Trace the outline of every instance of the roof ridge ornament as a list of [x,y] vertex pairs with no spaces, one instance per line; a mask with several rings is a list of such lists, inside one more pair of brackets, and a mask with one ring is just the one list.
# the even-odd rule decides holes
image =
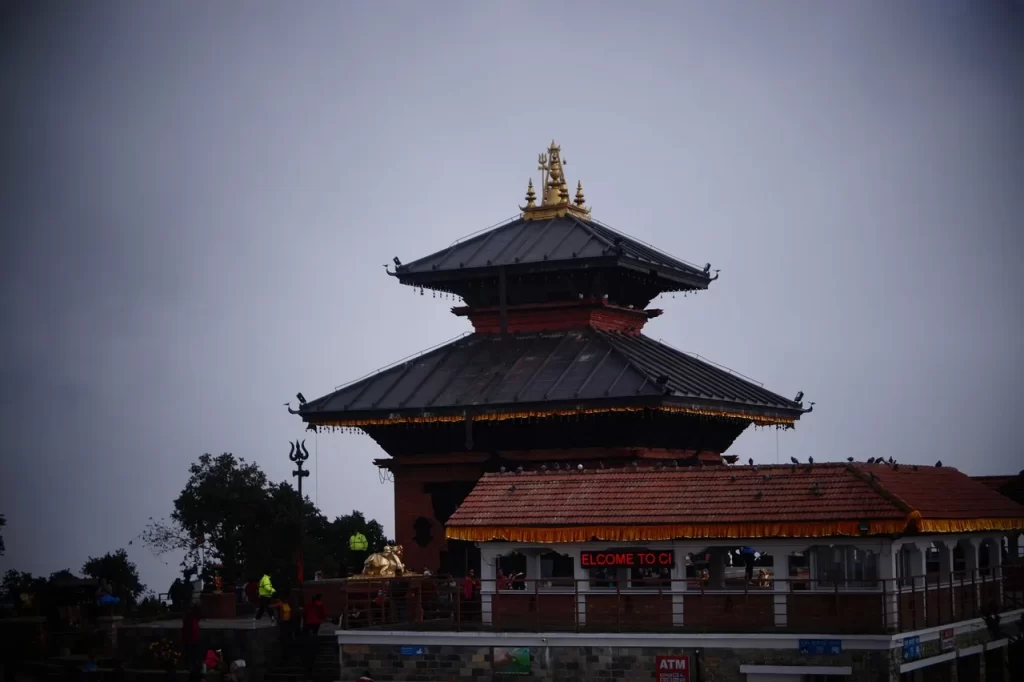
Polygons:
[[562,156],[560,147],[553,140],[545,153],[538,154],[538,169],[541,173],[541,204],[537,206],[531,178],[526,195],[527,206],[520,206],[523,220],[546,220],[571,214],[586,219],[590,218],[591,209],[585,206],[581,182],[578,182],[575,201],[572,201],[564,170],[567,160]]

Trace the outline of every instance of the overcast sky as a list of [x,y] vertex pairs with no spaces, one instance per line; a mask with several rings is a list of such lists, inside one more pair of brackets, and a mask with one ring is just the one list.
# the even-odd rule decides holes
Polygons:
[[[166,516],[198,455],[228,451],[255,461],[276,480],[289,479],[288,442],[304,432],[282,405],[301,390],[308,398],[467,330],[468,322],[447,312],[453,302],[420,296],[385,275],[383,265],[396,255],[407,262],[515,214],[539,154],[554,137],[562,146],[570,182],[582,179],[596,218],[685,259],[721,269],[721,278],[697,297],[662,298],[648,334],[738,370],[790,398],[801,389],[818,407],[790,432],[749,430],[730,451],[763,462],[813,455],[817,461],[892,455],[904,462],[944,462],[977,475],[1021,470],[1020,420],[1024,195],[1024,5],[1011,2],[559,3],[515,2],[346,3],[28,2],[0,14],[2,293],[3,452],[0,509],[9,519],[1,565],[45,574],[128,544],[152,516]],[[310,439],[319,463],[310,487],[328,517],[360,509],[393,531],[392,494],[370,462],[384,453],[367,437],[339,434]],[[176,571],[135,542],[128,552],[154,590],[165,591]]]

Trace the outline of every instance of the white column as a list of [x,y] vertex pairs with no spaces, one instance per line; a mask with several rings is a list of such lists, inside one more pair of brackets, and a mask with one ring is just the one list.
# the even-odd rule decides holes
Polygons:
[[773,581],[775,626],[780,627],[786,627],[788,622],[788,601],[790,589],[789,572],[790,549],[779,549],[773,550]]
[[898,546],[888,543],[883,545],[879,553],[879,576],[883,587],[884,601],[883,605],[884,613],[884,620],[887,628],[892,629],[897,628],[899,613],[898,586],[896,581],[897,567]]
[[492,624],[492,602],[493,596],[496,591],[496,568],[498,552],[497,548],[484,544],[481,548],[481,569],[480,573],[481,591],[481,611],[482,623],[486,625]]
[[672,579],[671,585],[672,595],[672,616],[673,626],[677,627],[681,627],[685,624],[684,611],[684,593],[687,589],[686,572],[686,559],[687,551],[679,546],[674,546],[675,566],[673,567],[671,575]]
[[586,596],[589,591],[589,571],[581,565],[580,556],[580,549],[569,551],[569,555],[573,557],[574,561],[574,578],[576,581],[577,596],[576,601],[576,617],[581,628],[586,625]]
[[905,544],[903,549],[908,550],[912,548],[910,555],[909,568],[909,575],[913,577],[913,587],[915,592],[919,591],[923,591],[926,585],[927,565],[927,552],[931,544],[929,541],[918,541],[912,544]]

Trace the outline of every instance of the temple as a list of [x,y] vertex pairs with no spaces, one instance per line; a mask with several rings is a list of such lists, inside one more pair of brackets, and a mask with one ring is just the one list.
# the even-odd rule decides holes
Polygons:
[[1024,679],[1023,476],[973,478],[951,467],[914,461],[915,453],[868,452],[845,462],[738,463],[726,450],[750,426],[791,428],[814,404],[783,397],[730,370],[644,336],[645,323],[662,312],[650,305],[662,293],[698,293],[718,278],[711,265],[692,266],[595,221],[578,181],[571,193],[561,149],[553,143],[539,158],[540,183],[529,182],[520,217],[408,264],[395,257],[394,278],[408,286],[462,300],[452,311],[472,323],[472,333],[348,385],[294,410],[312,429],[359,429],[370,435],[389,456],[375,462],[394,476],[396,539],[413,574],[319,580],[301,589],[322,595],[339,624],[336,634],[343,677],[369,671],[388,680],[504,679],[509,673],[537,680],[642,679],[733,682],[984,680]]
[[598,222],[587,208],[581,181],[571,194],[560,147],[554,143],[539,158],[541,197],[530,180],[520,217],[415,261],[397,264],[391,275],[404,285],[454,296],[465,303],[451,310],[473,324],[471,334],[301,405],[297,413],[313,428],[362,428],[390,456],[375,463],[394,474],[396,541],[403,546],[408,566],[461,573],[471,566],[479,570],[479,555],[474,545],[445,537],[444,525],[483,474],[546,467],[591,467],[720,465],[735,458],[723,454],[750,425],[790,428],[811,408],[777,394],[736,373],[643,335],[645,323],[663,312],[648,305],[661,293],[699,293],[718,277],[717,272],[682,261]]

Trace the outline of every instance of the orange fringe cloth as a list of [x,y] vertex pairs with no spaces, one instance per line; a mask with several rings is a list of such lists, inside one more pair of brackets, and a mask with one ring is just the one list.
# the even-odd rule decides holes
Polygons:
[[912,512],[907,521],[889,520],[870,520],[866,534],[860,531],[860,521],[716,524],[694,524],[654,526],[581,526],[557,527],[456,526],[446,528],[446,539],[482,542],[487,541],[503,541],[541,543],[581,543],[593,540],[630,542],[643,541],[661,541],[678,539],[747,538],[811,538],[901,534],[907,529],[910,518],[917,514],[918,531],[924,533],[943,533],[1006,530],[1024,530],[1024,519],[922,520],[917,512]]
[[[679,413],[718,418],[729,418],[752,422],[760,426],[778,425],[793,426],[796,419],[785,417],[757,416],[736,412],[663,405],[664,406],[629,406],[571,409],[544,411],[527,411],[477,414],[469,416],[472,421],[501,421],[517,419],[564,417],[610,413],[639,412],[647,410],[668,413]],[[315,425],[329,427],[355,427],[410,423],[448,423],[465,421],[466,417],[461,415],[425,415],[421,416],[398,416],[366,419],[310,421]]]

